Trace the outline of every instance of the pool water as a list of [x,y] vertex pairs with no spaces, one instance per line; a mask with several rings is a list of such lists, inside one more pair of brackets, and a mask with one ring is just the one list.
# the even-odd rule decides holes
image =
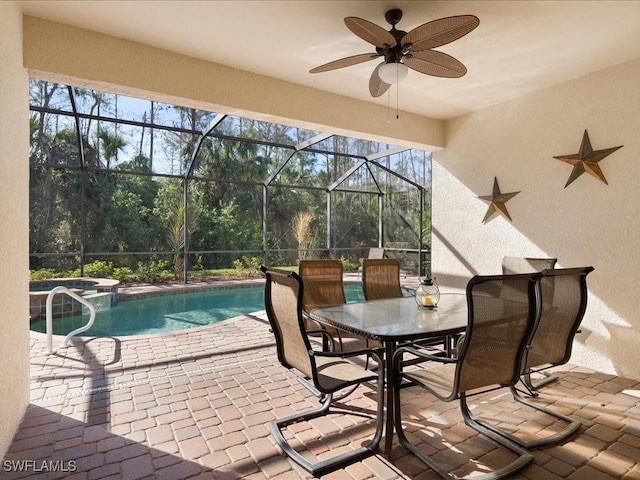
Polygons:
[[[160,333],[187,329],[206,325],[244,314],[264,310],[264,286],[256,286],[227,289],[215,289],[204,291],[148,297],[143,299],[122,301],[111,309],[97,312],[93,327],[80,335],[84,336],[121,336]],[[89,317],[88,313],[81,316],[54,319],[53,324],[54,335],[63,335],[87,323]],[[345,293],[348,302],[364,301],[361,283],[344,283]],[[31,330],[46,333],[46,322],[44,318],[31,323]]]

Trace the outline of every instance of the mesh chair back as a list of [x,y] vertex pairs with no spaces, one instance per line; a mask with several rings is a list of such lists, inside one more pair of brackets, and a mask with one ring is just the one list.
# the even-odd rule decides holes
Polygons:
[[468,321],[467,331],[460,347],[456,375],[456,389],[458,393],[493,385],[513,385],[518,381],[520,370],[520,362],[528,339],[535,323],[536,315],[535,300],[536,283],[541,274],[533,273],[516,275],[480,276],[473,277],[467,285]]
[[[557,258],[535,258],[515,257],[505,256],[502,261],[502,274],[518,274],[540,272],[547,269],[554,269],[557,261]],[[545,296],[548,298],[552,298],[553,290],[549,290],[545,284]]]
[[[546,364],[559,365],[568,362],[571,355],[573,340],[586,311],[587,299],[587,291],[586,276],[593,270],[592,266],[579,268],[544,270],[540,282],[541,304],[541,313],[530,343],[531,347],[527,353],[524,368],[532,368]],[[546,292],[553,292],[549,296]]]
[[363,262],[363,288],[365,299],[370,300],[389,298],[397,298],[403,296],[400,282],[400,263],[395,259],[365,259]]
[[540,272],[546,269],[553,269],[557,261],[557,258],[530,258],[505,256],[502,261],[502,274],[516,274]]
[[309,312],[316,308],[321,308],[346,303],[343,285],[343,266],[341,260],[299,260],[299,274],[304,284],[304,291],[302,297],[302,307],[305,312]]
[[276,341],[278,360],[287,368],[294,368],[310,378],[315,367],[314,360],[308,353],[312,348],[305,332],[302,314],[301,298],[303,293],[303,284],[299,276],[294,272],[290,272],[260,267],[266,277],[265,296],[265,309]]

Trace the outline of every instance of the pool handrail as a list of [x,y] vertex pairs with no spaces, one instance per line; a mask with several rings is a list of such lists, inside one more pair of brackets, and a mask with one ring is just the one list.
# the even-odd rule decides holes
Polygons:
[[62,342],[61,347],[66,348],[69,346],[68,342],[71,337],[87,330],[93,325],[96,315],[96,309],[91,303],[66,287],[64,286],[56,286],[48,294],[46,302],[46,324],[47,348],[48,354],[53,354],[52,339],[53,333],[53,329],[52,325],[53,321],[52,305],[54,296],[58,293],[64,293],[82,304],[88,308],[90,313],[90,318],[88,323],[68,333]]

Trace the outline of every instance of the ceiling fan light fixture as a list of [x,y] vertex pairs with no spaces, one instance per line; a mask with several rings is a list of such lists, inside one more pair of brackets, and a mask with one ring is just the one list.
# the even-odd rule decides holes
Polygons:
[[378,74],[381,80],[387,84],[392,85],[400,82],[407,77],[409,68],[405,64],[398,62],[391,62],[383,65],[378,69]]

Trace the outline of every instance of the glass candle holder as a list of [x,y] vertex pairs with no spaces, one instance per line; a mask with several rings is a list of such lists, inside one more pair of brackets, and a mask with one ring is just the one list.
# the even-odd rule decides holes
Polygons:
[[416,289],[415,300],[419,306],[429,308],[434,308],[437,306],[440,296],[439,288],[435,280],[428,276],[421,280],[421,285]]

